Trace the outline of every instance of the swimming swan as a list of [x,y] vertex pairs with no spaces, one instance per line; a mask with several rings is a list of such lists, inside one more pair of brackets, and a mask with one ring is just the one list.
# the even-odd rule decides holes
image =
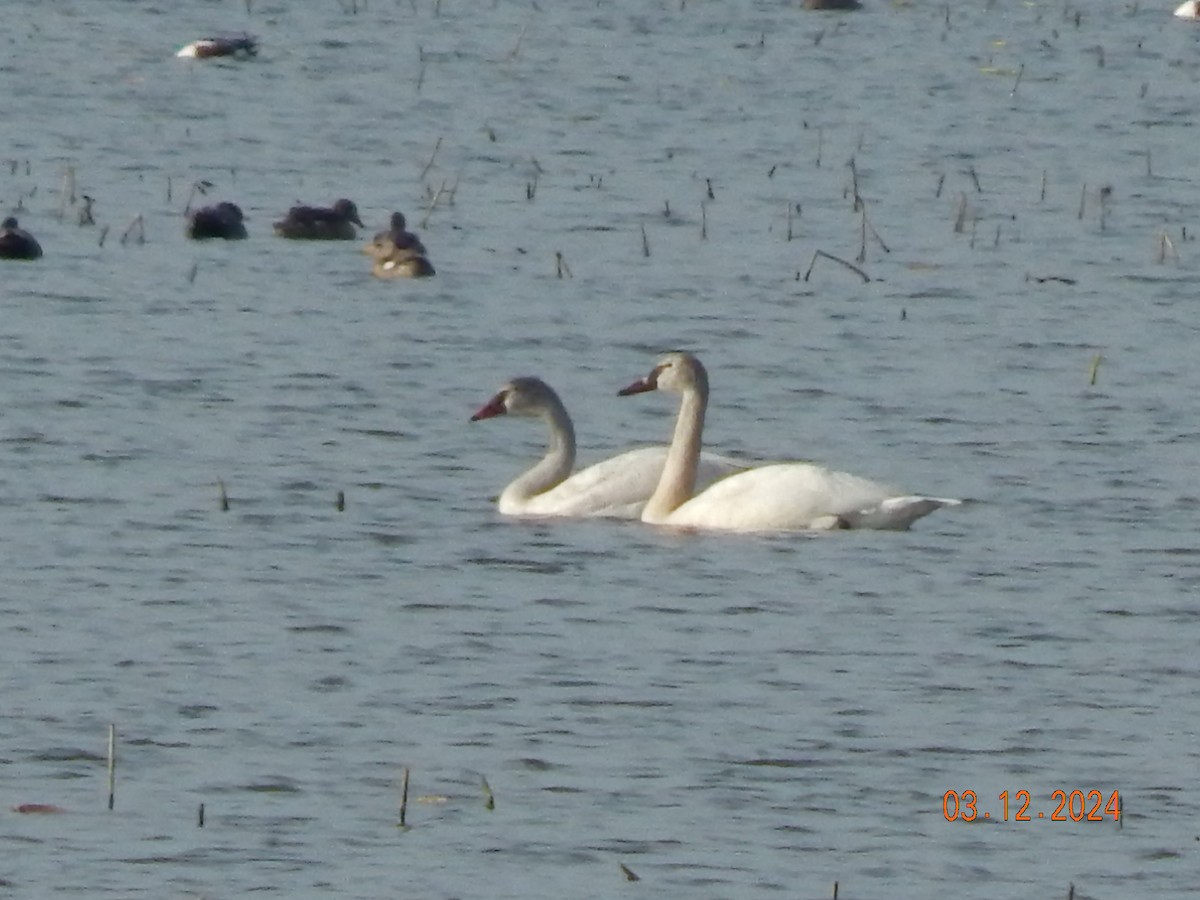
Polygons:
[[648,376],[619,391],[621,396],[655,390],[666,390],[683,395],[663,475],[640,517],[644,522],[689,528],[745,532],[830,529],[841,528],[906,529],[917,519],[941,507],[960,504],[960,500],[901,495],[881,484],[844,472],[800,462],[764,465],[724,478],[705,491],[696,484],[696,463],[700,451],[708,394],[707,372],[697,358],[686,352],[674,352],[663,356]]
[[[549,444],[546,454],[538,463],[511,482],[500,495],[498,509],[502,515],[637,518],[659,481],[667,456],[667,447],[649,447],[632,450],[571,474],[576,455],[575,435],[572,421],[557,393],[539,378],[521,377],[510,381],[470,418],[472,422],[507,414],[542,419],[549,427]],[[696,481],[706,486],[731,473],[745,470],[745,466],[732,459],[707,454],[693,466]]]

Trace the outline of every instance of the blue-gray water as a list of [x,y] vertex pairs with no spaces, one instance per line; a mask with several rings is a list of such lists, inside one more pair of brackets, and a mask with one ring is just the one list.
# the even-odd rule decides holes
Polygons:
[[[0,266],[0,484],[4,585],[0,592],[0,880],[5,896],[586,898],[648,892],[661,897],[824,898],[973,898],[1188,896],[1197,890],[1199,494],[1195,133],[1200,30],[1171,18],[1169,2],[894,4],[873,0],[852,16],[805,12],[797,2],[427,2],[196,3],[3,0],[0,203],[41,239],[44,260]],[[614,396],[672,346],[696,350],[713,378],[707,445],[753,458],[808,458],[971,504],[922,519],[911,532],[753,537],[667,535],[635,523],[517,523],[498,517],[489,499],[541,450],[542,433],[528,423],[466,419],[509,376],[537,373],[556,386],[575,415],[584,461],[666,436],[674,407],[665,396]],[[294,245],[272,237],[269,224],[295,202],[325,203],[354,197],[371,232],[401,208],[428,245],[439,276],[427,282],[376,283],[356,244]],[[248,212],[249,241],[195,246],[181,235],[189,185],[203,178]],[[247,30],[263,41],[259,59],[237,63],[175,60],[176,48],[209,32]],[[1058,790],[1122,792],[1125,822],[1049,822]],[[946,790],[975,790],[987,822],[946,822],[941,803]],[[850,159],[869,219],[863,281],[816,251],[855,261],[862,232]],[[82,229],[61,193],[70,166],[99,223]],[[116,809],[107,812],[104,758],[108,723],[119,729]],[[1003,792],[1029,791],[1031,823],[999,822]],[[407,831],[396,828],[402,767],[413,772]],[[134,216],[144,216],[146,244],[119,240]],[[18,815],[21,803],[55,803],[63,815]]]

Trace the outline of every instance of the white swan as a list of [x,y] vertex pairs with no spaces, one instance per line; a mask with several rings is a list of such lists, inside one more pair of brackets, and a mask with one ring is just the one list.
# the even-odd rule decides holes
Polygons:
[[644,522],[689,528],[743,531],[825,530],[839,528],[907,529],[913,521],[943,506],[960,504],[960,500],[900,495],[885,486],[851,474],[801,462],[765,465],[729,476],[706,490],[696,488],[695,475],[708,397],[707,373],[698,359],[684,351],[665,354],[648,376],[619,391],[622,396],[660,389],[682,394],[680,409],[661,480],[640,516]]
[[[572,422],[557,393],[537,377],[521,377],[510,381],[470,418],[474,421],[504,415],[540,418],[548,424],[550,435],[548,450],[538,463],[511,482],[500,495],[497,508],[503,515],[637,518],[660,479],[667,456],[667,448],[662,446],[636,449],[611,458],[571,475],[576,455],[575,435]],[[697,481],[705,486],[731,473],[745,470],[745,466],[730,458],[707,454],[694,467]]]
[[1200,19],[1200,0],[1187,0],[1174,10],[1174,16],[1187,19]]

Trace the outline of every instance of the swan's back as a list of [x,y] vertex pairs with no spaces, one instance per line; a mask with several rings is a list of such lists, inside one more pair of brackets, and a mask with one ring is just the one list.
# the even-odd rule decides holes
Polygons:
[[681,505],[664,520],[665,525],[738,531],[778,531],[843,528],[907,529],[916,519],[942,506],[956,504],[954,500],[904,496],[877,482],[848,473],[806,463],[785,463],[762,466],[725,478]]

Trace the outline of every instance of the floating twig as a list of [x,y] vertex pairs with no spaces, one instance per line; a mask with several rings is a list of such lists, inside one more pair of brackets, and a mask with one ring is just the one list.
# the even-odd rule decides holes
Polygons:
[[623,863],[619,863],[619,866],[626,880],[632,882],[640,881],[640,877]]

